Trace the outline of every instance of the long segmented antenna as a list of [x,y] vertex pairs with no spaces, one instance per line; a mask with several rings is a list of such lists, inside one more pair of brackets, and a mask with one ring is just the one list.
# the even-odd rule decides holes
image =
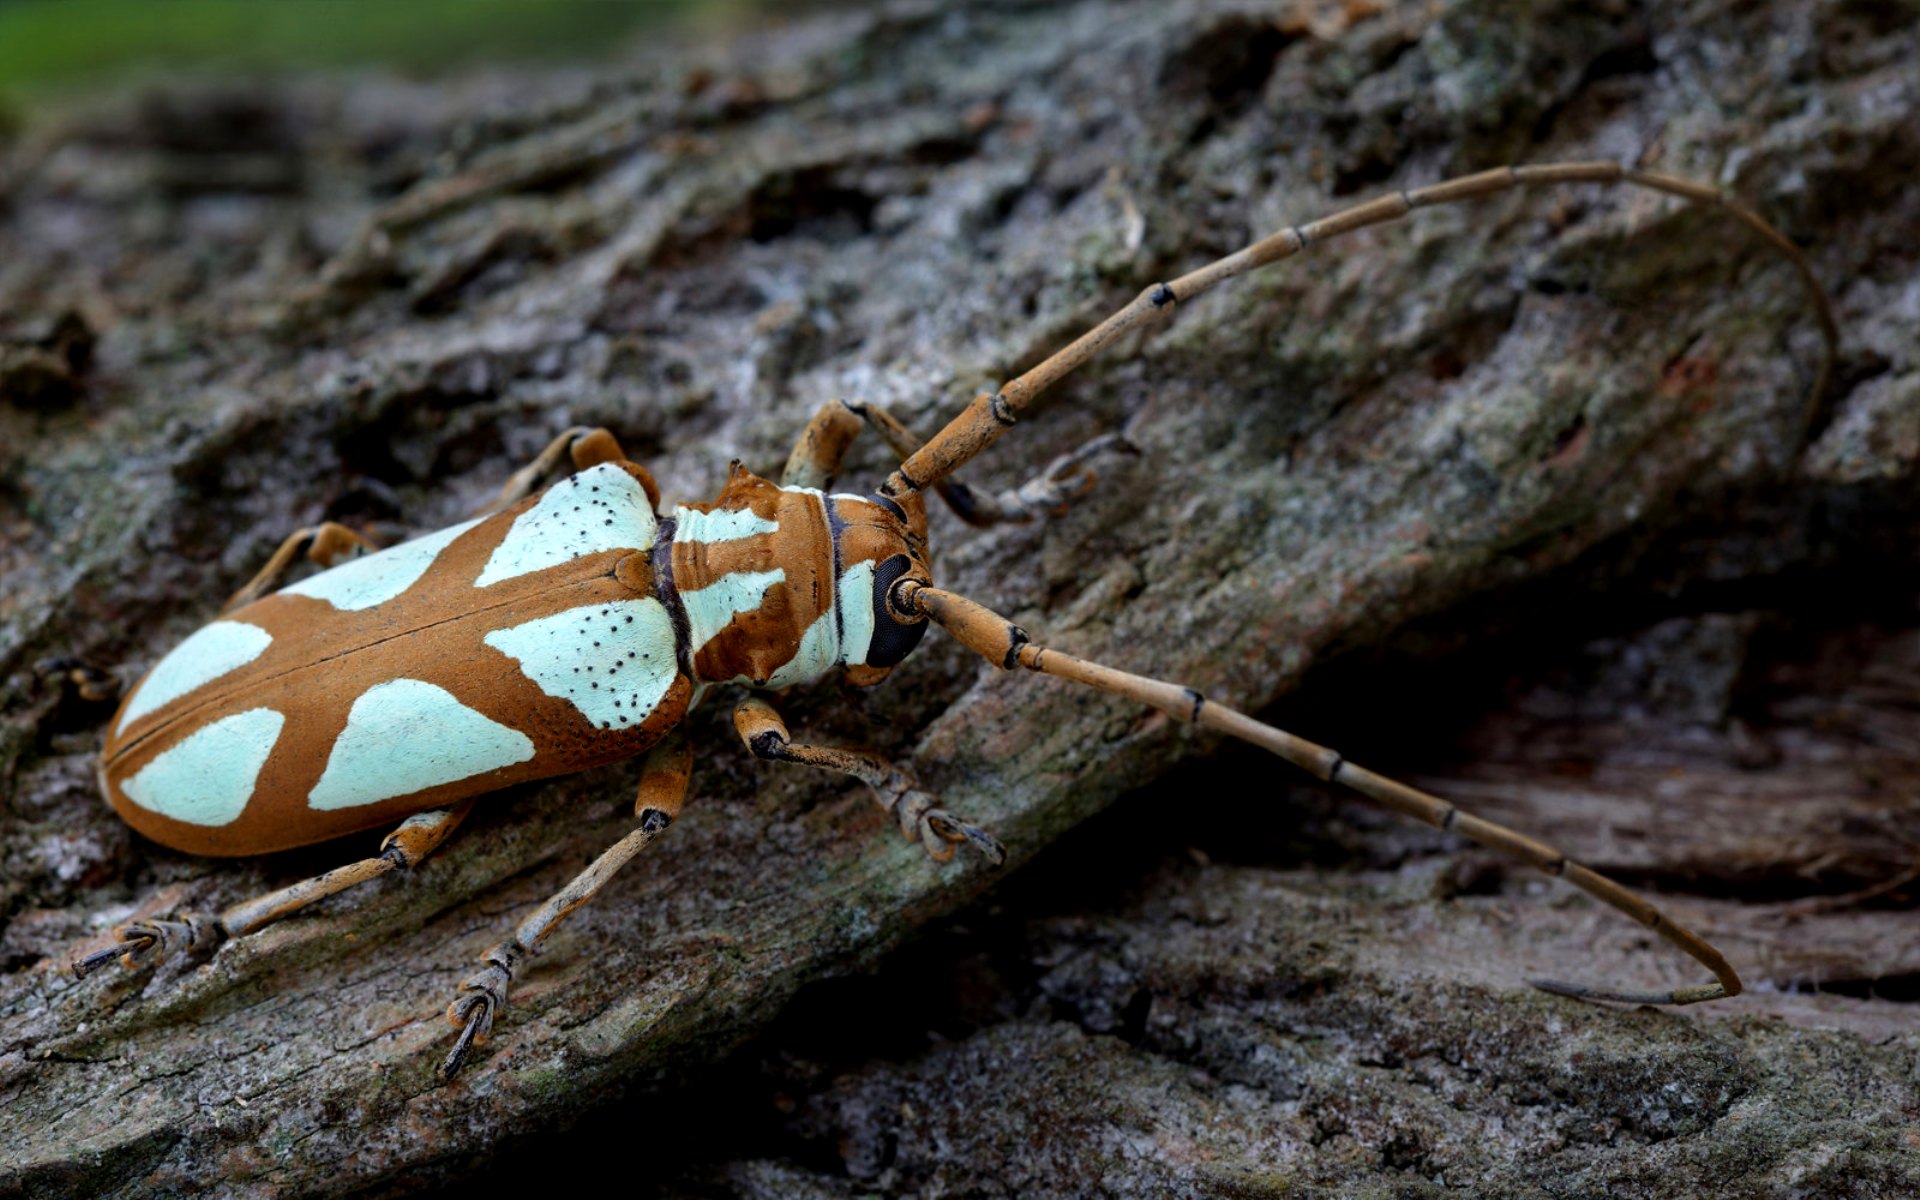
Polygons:
[[1177,720],[1215,729],[1272,752],[1321,779],[1350,788],[1398,812],[1526,862],[1568,882],[1660,935],[1715,975],[1716,982],[1662,992],[1637,992],[1543,980],[1531,981],[1536,988],[1578,999],[1652,1005],[1685,1005],[1737,996],[1744,986],[1724,956],[1701,936],[1678,924],[1636,893],[1564,855],[1558,850],[1507,827],[1464,812],[1452,803],[1346,761],[1338,752],[1263,723],[1187,687],[1122,671],[1035,644],[1018,626],[967,597],[903,579],[889,603],[925,615],[992,664],[1007,670],[1017,666],[1131,699],[1159,710]]
[[1825,392],[1837,351],[1838,329],[1830,303],[1801,249],[1762,217],[1718,189],[1673,177],[1627,168],[1613,162],[1598,161],[1504,167],[1411,190],[1404,189],[1334,213],[1303,226],[1291,226],[1170,282],[1150,285],[1126,306],[996,392],[979,394],[966,409],[909,458],[880,487],[879,494],[898,501],[941,480],[997,440],[1031,400],[1132,329],[1163,316],[1227,279],[1295,255],[1309,246],[1355,230],[1396,220],[1415,210],[1486,197],[1522,187],[1574,183],[1624,184],[1669,194],[1700,205],[1719,208],[1751,228],[1794,265],[1812,299],[1824,343],[1823,358],[1801,420],[1803,431]]

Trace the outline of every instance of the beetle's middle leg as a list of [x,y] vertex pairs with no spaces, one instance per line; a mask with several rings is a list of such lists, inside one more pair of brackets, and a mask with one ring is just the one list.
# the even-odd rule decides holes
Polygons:
[[921,844],[932,858],[943,863],[952,858],[956,844],[969,843],[996,866],[1005,861],[1005,851],[992,834],[959,819],[937,806],[936,798],[920,789],[912,774],[870,753],[792,742],[786,725],[769,703],[758,697],[750,697],[735,710],[734,725],[751,753],[762,760],[801,764],[850,774],[868,784],[883,807],[894,815],[904,836]]
[[[1119,433],[1107,433],[1054,460],[1037,475],[1017,487],[995,492],[980,491],[949,477],[935,481],[934,488],[955,515],[970,525],[983,528],[1004,523],[1028,523],[1044,515],[1058,515],[1095,486],[1098,478],[1090,464],[1110,454],[1139,455],[1139,450]],[[851,409],[879,432],[892,451],[903,459],[911,457],[925,442],[885,409],[873,405],[855,404]]]
[[282,575],[301,555],[322,568],[329,568],[347,559],[378,550],[378,544],[340,523],[328,521],[314,526],[301,528],[287,536],[267,562],[249,582],[231,596],[221,610],[222,615],[254,602],[273,589]]
[[[487,511],[493,511],[510,506],[539,489],[559,467],[563,459],[570,459],[574,470],[579,471],[605,463],[618,462],[633,466],[616,437],[605,428],[576,426],[567,429],[553,439],[533,460],[510,476],[497,498]],[[658,511],[661,494],[650,473],[640,467],[640,480],[652,506]]]
[[[957,480],[943,479],[933,485],[943,500],[963,521],[980,528],[1002,523],[1024,523],[1046,514],[1057,514],[1095,485],[1097,478],[1089,463],[1112,453],[1137,454],[1137,449],[1120,434],[1106,434],[1051,462],[1045,470],[1019,487],[993,493],[978,491]],[[918,450],[924,441],[884,409],[870,404],[833,399],[822,405],[810,420],[791,452],[780,480],[783,486],[823,489],[829,487],[863,424],[871,425],[903,460]]]
[[460,1069],[474,1045],[485,1040],[503,1006],[517,965],[538,951],[540,944],[561,922],[593,898],[614,875],[649,846],[670,826],[684,804],[692,762],[690,744],[682,726],[674,729],[646,758],[635,807],[639,825],[609,848],[575,878],[521,921],[509,939],[491,948],[481,957],[486,966],[462,982],[460,994],[447,1009],[447,1019],[463,1029],[440,1069],[443,1079],[451,1079]]
[[182,913],[128,923],[115,928],[115,944],[73,960],[73,972],[82,977],[117,959],[130,968],[169,957],[204,942],[244,936],[327,897],[399,869],[414,867],[447,840],[472,808],[472,800],[449,808],[411,815],[383,841],[378,854],[229,907],[218,914]]

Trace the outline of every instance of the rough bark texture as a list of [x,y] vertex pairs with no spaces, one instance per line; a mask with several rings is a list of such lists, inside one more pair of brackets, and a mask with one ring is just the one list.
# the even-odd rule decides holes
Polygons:
[[[1892,1196],[1920,1192],[1914,892],[1920,704],[1920,394],[1915,9],[1863,0],[1594,5],[925,4],[828,17],[716,48],[672,46],[616,72],[152,88],[26,121],[0,157],[0,515],[4,953],[0,990],[0,1191],[46,1196],[383,1191],[556,1160],[544,1133],[586,1120],[565,1161],[596,1152],[671,1191],[760,1195],[1339,1195]],[[1097,433],[1120,428],[1145,452],[1060,519],[981,534],[936,517],[939,582],[996,606],[1054,645],[1198,686],[1428,784],[1652,891],[1729,951],[1755,991],[1709,1011],[1607,1011],[1535,993],[1527,977],[1690,983],[1698,972],[1585,900],[1109,699],[990,670],[936,634],[884,689],[793,697],[796,731],[894,753],[1012,850],[1011,876],[931,864],[841,780],[754,765],[712,703],[692,721],[702,754],[688,816],[526,971],[487,1054],[451,1087],[433,1077],[451,1031],[438,1014],[481,950],[628,826],[634,770],[620,767],[496,797],[431,864],[169,972],[74,983],[60,968],[72,947],[143,905],[218,906],[366,852],[361,844],[220,864],[136,842],[93,791],[99,708],[34,682],[34,663],[61,656],[135,672],[207,618],[291,527],[332,516],[391,537],[451,523],[566,424],[608,424],[680,499],[711,495],[733,456],[771,472],[815,404],[837,394],[885,404],[922,430],[1154,280],[1350,199],[1506,162],[1612,156],[1732,187],[1809,248],[1846,329],[1838,387],[1803,449],[1795,433],[1817,346],[1792,273],[1728,220],[1650,196],[1581,188],[1430,213],[1237,283],[1060,389],[969,475],[1007,483]],[[891,464],[864,442],[846,481],[871,486]],[[998,886],[988,904],[899,950],[913,932]]]

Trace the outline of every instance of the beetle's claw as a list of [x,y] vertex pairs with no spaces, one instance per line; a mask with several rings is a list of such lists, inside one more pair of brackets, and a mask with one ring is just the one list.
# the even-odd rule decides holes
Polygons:
[[505,1005],[511,974],[505,965],[495,962],[467,979],[461,986],[462,994],[451,1003],[446,1014],[449,1022],[463,1027],[453,1047],[440,1067],[442,1080],[451,1080],[458,1072],[474,1047],[485,1042],[492,1028],[496,1015]]
[[464,1007],[467,1015],[454,1020],[464,1025],[454,1045],[441,1065],[439,1073],[444,1082],[452,1080],[461,1068],[474,1046],[483,1040],[492,1023],[494,1007],[490,1002],[480,997],[471,997],[455,1003],[448,1016],[453,1017],[454,1012]]
[[184,953],[203,941],[216,942],[222,934],[217,922],[199,914],[184,913],[165,917],[131,922],[115,927],[115,943],[72,960],[71,967],[76,977],[83,978],[116,960],[129,970],[158,963],[178,953]]
[[138,957],[154,944],[145,938],[133,938],[121,937],[113,944],[73,959],[69,965],[77,978],[85,978],[100,969],[117,960],[130,969],[136,966]]

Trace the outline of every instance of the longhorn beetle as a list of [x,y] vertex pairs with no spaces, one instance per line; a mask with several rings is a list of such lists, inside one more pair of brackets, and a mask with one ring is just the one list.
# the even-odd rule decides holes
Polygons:
[[[1545,845],[1175,684],[1100,665],[1044,645],[976,601],[935,587],[928,550],[928,490],[973,524],[1032,519],[1091,487],[1093,442],[1017,492],[982,497],[951,476],[999,438],[1034,398],[1116,340],[1224,281],[1342,234],[1426,208],[1541,184],[1622,183],[1718,208],[1756,231],[1800,273],[1825,342],[1808,412],[1823,392],[1839,339],[1830,304],[1800,249],[1758,215],[1710,187],[1600,161],[1502,168],[1389,195],[1277,233],[1167,283],[1158,283],[1036,367],[974,400],[924,445],[881,409],[829,400],[806,425],[777,484],[735,465],[716,500],[662,511],[655,480],[603,429],[570,428],[508,481],[490,513],[379,552],[362,536],[333,522],[295,532],[212,621],[159,661],[122,703],[105,736],[99,779],[109,802],[134,829],[181,851],[220,856],[271,852],[396,823],[376,855],[212,914],[184,912],[117,926],[112,943],[73,961],[82,976],[118,958],[130,968],[201,943],[247,934],[336,892],[418,863],[451,835],[481,793],[644,753],[634,828],[522,922],[461,985],[447,1013],[460,1032],[440,1070],[451,1078],[498,1018],[516,969],[561,922],[666,830],[681,810],[692,762],[681,721],[707,691],[726,684],[773,692],[842,672],[856,686],[880,683],[935,623],[998,668],[1020,667],[1118,695],[1260,746],[1318,776],[1558,876],[1658,933],[1713,974],[1714,981],[1654,994],[1542,981],[1544,990],[1591,1000],[1683,1005],[1738,995],[1742,983],[1719,951],[1636,894]],[[991,835],[944,810],[902,769],[875,755],[795,741],[772,705],[752,694],[733,713],[738,734],[754,756],[843,772],[865,781],[905,834],[943,863],[963,844],[998,864],[1004,852]],[[825,492],[862,425],[871,425],[903,461],[872,493]],[[282,574],[302,554],[325,570],[275,591]],[[540,491],[541,482],[568,461],[575,473]]]

